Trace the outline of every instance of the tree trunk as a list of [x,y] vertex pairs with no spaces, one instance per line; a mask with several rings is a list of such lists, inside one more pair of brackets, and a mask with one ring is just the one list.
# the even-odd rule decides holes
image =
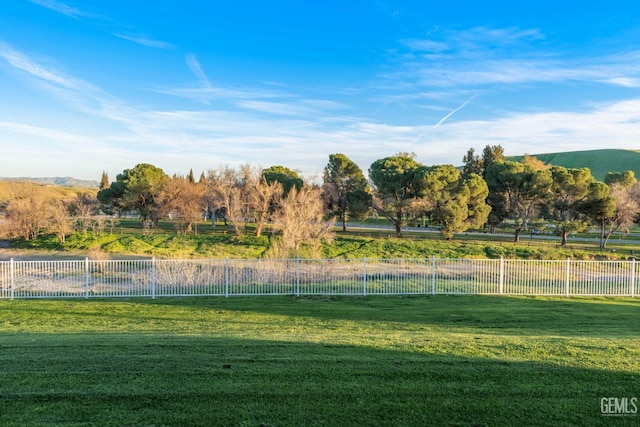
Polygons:
[[515,228],[514,231],[514,242],[516,242],[516,243],[520,241],[521,228]]
[[402,237],[402,233],[401,229],[402,223],[403,213],[401,209],[400,209],[396,211],[396,218],[393,222],[393,223],[395,227],[397,237],[401,238]]
[[346,225],[347,219],[347,206],[346,193],[344,194],[341,201],[342,218],[343,232],[347,231]]
[[401,226],[401,222],[396,220],[394,223],[396,234],[397,237],[401,238],[403,237],[402,235]]
[[568,230],[567,230],[563,228],[561,234],[561,245],[562,247],[566,246],[568,233]]

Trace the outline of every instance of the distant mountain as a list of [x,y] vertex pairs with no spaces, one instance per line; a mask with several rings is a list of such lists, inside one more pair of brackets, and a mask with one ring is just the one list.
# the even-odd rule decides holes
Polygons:
[[[608,172],[623,172],[629,170],[634,171],[636,178],[640,180],[640,151],[633,150],[613,149],[566,152],[539,154],[529,154],[548,164],[555,166],[562,166],[568,168],[589,168],[594,177],[599,181],[603,181]],[[521,161],[525,156],[507,156],[507,160]]]
[[0,177],[0,181],[18,181],[31,182],[44,185],[53,185],[65,187],[74,187],[95,188],[99,188],[99,182],[91,180],[82,180],[70,177],[20,177],[16,178]]

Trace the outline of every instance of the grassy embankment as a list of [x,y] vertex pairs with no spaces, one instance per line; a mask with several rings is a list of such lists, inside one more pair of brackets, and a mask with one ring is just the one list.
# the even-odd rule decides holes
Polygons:
[[[361,229],[353,227],[346,233],[338,231],[336,240],[332,243],[323,245],[320,254],[314,254],[307,250],[301,252],[300,257],[397,258],[425,258],[434,256],[442,258],[500,258],[559,259],[591,259],[595,258],[622,259],[640,252],[640,244],[631,237],[618,236],[610,242],[606,250],[598,250],[598,240],[590,235],[587,240],[570,239],[568,248],[560,248],[558,240],[545,240],[545,236],[523,235],[520,242],[514,243],[511,235],[472,234],[460,234],[450,241],[446,241],[437,233],[432,233],[405,231],[402,239],[395,238],[392,230]],[[10,245],[16,249],[35,251],[49,251],[49,254],[85,256],[90,249],[100,247],[114,257],[139,256],[173,258],[189,257],[242,258],[252,258],[270,256],[271,235],[268,231],[258,239],[254,235],[250,224],[245,235],[237,239],[229,229],[219,222],[214,230],[208,223],[199,223],[197,234],[184,235],[175,232],[175,224],[170,221],[161,221],[159,229],[151,231],[142,229],[138,220],[125,218],[110,232],[97,237],[90,234],[76,233],[68,237],[65,243],[60,243],[55,236],[42,237],[32,241],[15,241]],[[388,225],[384,220],[378,220],[377,225]]]
[[241,425],[252,426],[375,425],[404,426],[427,425],[555,426],[572,425],[637,425],[640,415],[610,418],[600,414],[602,397],[640,397],[640,301],[628,299],[566,299],[483,296],[465,297],[440,296],[436,297],[301,298],[297,297],[63,301],[0,301],[0,425]]

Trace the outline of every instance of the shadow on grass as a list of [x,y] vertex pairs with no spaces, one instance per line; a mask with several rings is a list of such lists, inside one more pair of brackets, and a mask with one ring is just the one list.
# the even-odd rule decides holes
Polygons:
[[[627,298],[561,298],[477,296],[432,296],[306,297],[275,296],[263,297],[211,297],[110,299],[40,300],[0,301],[6,309],[0,319],[10,317],[20,319],[27,324],[47,316],[66,322],[90,323],[101,319],[105,323],[112,319],[133,321],[137,324],[148,323],[157,326],[158,322],[185,321],[195,315],[198,322],[215,322],[222,313],[249,313],[315,319],[324,322],[332,321],[397,323],[428,327],[432,326],[460,330],[468,328],[494,334],[515,335],[616,338],[640,338],[640,300]],[[17,331],[30,332],[19,328]]]
[[637,397],[640,375],[529,362],[511,362],[433,353],[412,353],[348,346],[204,337],[112,334],[73,334],[69,335],[37,335],[27,341],[21,336],[5,337],[0,348],[3,381],[0,385],[0,424],[8,426],[27,425],[217,425],[307,426],[322,425],[358,426],[365,425],[413,426],[420,425],[503,426],[523,425],[552,426],[575,425],[638,425],[639,415],[610,418],[602,415],[600,403],[603,397]]
[[195,310],[226,310],[272,314],[288,316],[292,315],[312,317],[324,320],[335,320],[413,323],[423,325],[464,328],[482,328],[507,334],[562,335],[593,337],[640,337],[640,299],[622,298],[564,298],[485,296],[478,295],[462,296],[438,296],[303,297],[229,297],[177,298],[135,301],[143,304],[177,306]]

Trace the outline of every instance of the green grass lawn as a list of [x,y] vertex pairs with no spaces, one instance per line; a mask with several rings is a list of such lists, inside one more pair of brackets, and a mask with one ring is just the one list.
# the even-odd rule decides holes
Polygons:
[[640,398],[640,300],[595,298],[583,299],[524,298],[488,296],[298,298],[291,297],[104,300],[21,300],[0,302],[0,426],[51,425],[96,425],[345,426],[378,425],[401,426],[448,425],[472,426],[581,425],[639,425],[640,416],[603,417],[600,404],[602,397]]

